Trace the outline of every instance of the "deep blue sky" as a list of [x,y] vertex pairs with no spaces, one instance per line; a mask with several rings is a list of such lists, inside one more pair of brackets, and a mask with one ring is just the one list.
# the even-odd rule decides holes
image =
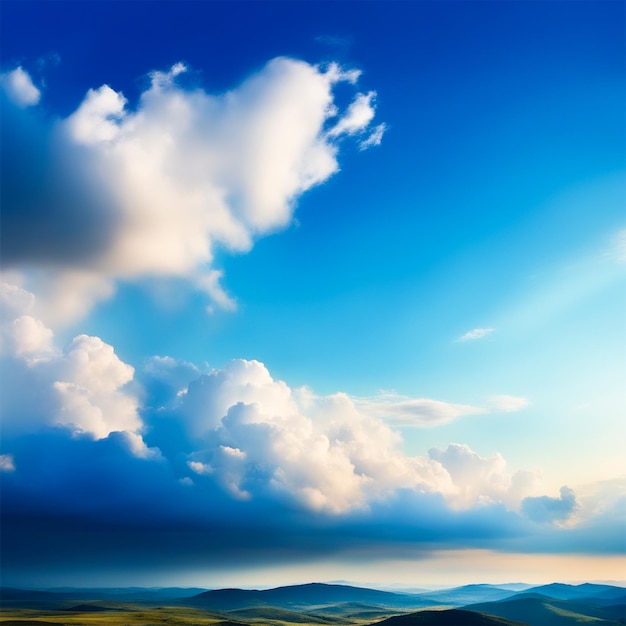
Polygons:
[[[478,548],[496,555],[557,552],[552,579],[560,576],[576,551],[596,559],[571,577],[612,578],[624,508],[623,424],[625,359],[626,115],[624,3],[618,2],[63,2],[2,2],[4,385],[2,458],[6,581],[20,584],[110,580],[132,552],[131,584],[171,582],[154,573],[152,547],[168,540],[167,566],[176,580],[206,585],[218,545],[238,554],[232,581],[259,584],[263,568],[278,567],[276,581],[307,577],[299,567],[322,555],[317,577],[350,577],[356,558],[382,563],[380,581],[390,581],[400,556],[451,554],[459,582],[471,578]],[[239,221],[248,243],[220,230],[224,214]],[[329,83],[328,64],[362,74]],[[345,126],[360,96],[368,118]],[[546,568],[546,561],[528,559],[528,579]],[[56,569],[59,552],[76,555],[62,573]],[[259,523],[232,530],[231,520],[242,516]],[[315,100],[325,88],[335,114]],[[380,145],[365,145],[376,128],[384,132]],[[333,162],[329,171],[315,155],[318,149]],[[102,550],[105,534],[120,550]],[[521,578],[499,565],[498,577]],[[31,559],[21,557],[37,535]],[[197,233],[211,250],[199,253]],[[311,187],[304,171],[320,176]]]

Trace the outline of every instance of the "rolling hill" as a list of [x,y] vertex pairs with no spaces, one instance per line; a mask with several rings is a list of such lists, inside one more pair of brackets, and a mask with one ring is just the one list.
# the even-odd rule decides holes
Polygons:
[[523,622],[515,621],[500,617],[482,614],[477,612],[460,609],[450,609],[438,611],[426,610],[399,616],[392,617],[376,623],[375,626],[526,626]]
[[227,589],[209,591],[178,601],[182,605],[221,611],[264,606],[270,606],[279,608],[307,610],[313,607],[321,607],[336,603],[353,602],[364,603],[372,606],[402,608],[423,608],[435,605],[439,603],[418,595],[396,593],[343,585],[333,585],[318,583],[282,587],[260,591],[253,590]]
[[581,600],[560,600],[537,594],[533,596],[519,597],[497,602],[481,603],[468,605],[463,608],[509,619],[517,619],[527,623],[531,626],[574,626],[583,623],[593,624],[593,626],[623,626],[625,621],[618,621],[619,617],[616,610],[612,613],[607,613],[607,607],[599,607],[591,602],[585,602]]

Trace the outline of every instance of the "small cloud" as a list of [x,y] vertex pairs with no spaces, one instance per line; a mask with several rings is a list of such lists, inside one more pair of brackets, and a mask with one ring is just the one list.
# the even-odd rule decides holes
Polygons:
[[0,74],[0,83],[10,99],[18,106],[23,108],[37,104],[39,101],[41,93],[39,89],[34,85],[30,75],[20,66],[10,72]]
[[489,335],[494,332],[495,328],[476,328],[467,332],[456,340],[458,342],[463,342],[481,339]]
[[400,425],[409,426],[435,426],[450,422],[462,416],[479,414],[487,412],[482,408],[469,405],[457,404],[426,398],[413,398],[392,393],[386,393],[374,397],[365,399],[353,398],[356,406],[365,413],[374,417],[386,419],[393,421]]
[[0,454],[0,471],[6,472],[10,472],[15,471],[15,466],[13,456],[9,454]]
[[367,139],[364,140],[359,143],[359,149],[362,151],[372,147],[380,145],[382,138],[388,127],[385,123],[377,125]]
[[367,127],[373,118],[375,113],[375,108],[373,101],[376,96],[376,92],[371,91],[366,94],[358,93],[349,107],[346,113],[328,133],[328,137],[336,137],[343,134],[353,135],[362,131]]
[[526,407],[530,404],[529,400],[525,398],[508,395],[499,395],[493,396],[489,399],[489,404],[492,410],[496,412],[505,412],[507,413],[516,412]]
[[566,486],[560,488],[560,497],[555,498],[547,496],[533,497],[527,497],[522,502],[521,510],[524,515],[533,521],[540,523],[553,523],[564,522],[574,514],[580,507],[573,490]]
[[195,461],[189,461],[187,464],[190,469],[197,474],[202,475],[208,475],[213,474],[214,470],[210,465]]

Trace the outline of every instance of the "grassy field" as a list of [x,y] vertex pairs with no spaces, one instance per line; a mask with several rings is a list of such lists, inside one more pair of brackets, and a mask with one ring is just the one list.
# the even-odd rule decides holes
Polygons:
[[[199,625],[234,626],[248,625],[261,626],[319,626],[323,624],[335,624],[339,626],[362,626],[373,621],[371,617],[354,617],[340,616],[333,618],[325,615],[325,619],[314,615],[308,617],[304,614],[267,608],[257,611],[234,611],[235,615],[231,616],[183,607],[168,607],[148,608],[136,606],[129,606],[124,608],[98,609],[85,611],[67,610],[5,609],[0,612],[0,622],[4,625],[28,625],[39,624],[40,626],[54,624],[72,625],[129,626],[186,626]],[[397,614],[397,612],[388,612],[387,616]],[[379,615],[377,619],[383,619],[385,615]]]

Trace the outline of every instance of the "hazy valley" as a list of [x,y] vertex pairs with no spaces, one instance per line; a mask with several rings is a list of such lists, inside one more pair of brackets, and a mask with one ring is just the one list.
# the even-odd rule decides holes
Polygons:
[[313,583],[262,590],[230,589],[205,590],[196,588],[146,588],[25,590],[6,587],[2,589],[0,621],[5,624],[50,624],[171,625],[214,624],[218,626],[251,625],[313,625],[368,626],[373,623],[388,626],[436,625],[457,626],[564,626],[582,624],[597,626],[615,626],[626,624],[626,589],[617,586],[592,584],[573,585],[555,584],[533,587],[526,585],[473,585],[416,593],[401,593],[344,585]]

